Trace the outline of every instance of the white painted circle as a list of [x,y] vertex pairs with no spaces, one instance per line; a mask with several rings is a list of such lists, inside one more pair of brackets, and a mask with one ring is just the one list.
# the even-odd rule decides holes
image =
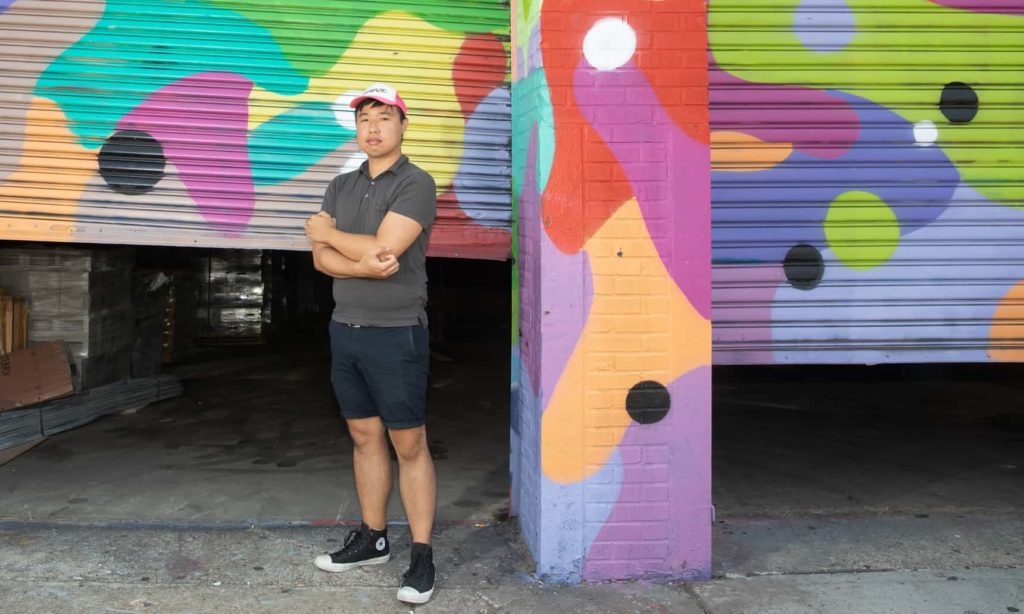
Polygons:
[[637,38],[635,30],[621,18],[615,17],[609,17],[598,20],[588,31],[583,42],[583,53],[590,65],[599,70],[614,70],[626,64],[633,56],[636,50]]
[[922,146],[932,146],[938,139],[938,129],[934,122],[927,120],[921,120],[914,125],[914,136],[916,144]]
[[359,92],[357,91],[349,91],[338,96],[332,105],[332,110],[334,114],[336,122],[343,127],[354,132],[356,130],[354,110],[349,107],[350,102],[354,99]]
[[367,160],[366,153],[359,152],[354,154],[349,158],[348,158],[343,166],[339,170],[339,174],[344,174],[358,170],[362,163]]

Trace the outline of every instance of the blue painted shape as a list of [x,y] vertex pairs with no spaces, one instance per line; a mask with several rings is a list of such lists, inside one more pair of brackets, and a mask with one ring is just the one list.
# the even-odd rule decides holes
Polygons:
[[897,216],[902,235],[929,224],[946,209],[960,180],[959,172],[939,146],[923,147],[916,144],[911,124],[888,109],[865,99],[841,92],[832,92],[835,96],[848,100],[858,115],[861,128],[858,140],[841,158],[821,159],[796,151],[781,164],[769,169],[744,173],[712,172],[712,253],[714,262],[781,262],[790,248],[800,242],[823,248],[826,244],[824,222],[829,206],[840,194],[855,190],[873,193],[886,202]]
[[352,139],[356,132],[342,126],[337,122],[330,103],[313,102],[298,105],[260,125],[249,137],[249,151],[254,183],[258,185],[270,185],[290,180],[313,166],[326,155]]
[[[306,90],[309,80],[289,63],[268,30],[238,13],[214,7],[197,0],[151,5],[144,13],[133,0],[108,0],[103,16],[92,29],[53,61],[41,75],[36,85],[36,94],[56,101],[70,121],[70,128],[79,138],[82,145],[91,148],[100,147],[122,117],[160,88],[197,73],[218,71],[239,74],[265,89],[283,95],[294,95]],[[197,38],[196,32],[203,32],[202,38]]]
[[[509,192],[511,180],[510,170],[509,137],[511,126],[509,115],[511,96],[506,86],[494,90],[482,100],[467,122],[464,134],[462,162],[453,180],[453,186],[464,213],[482,225],[508,228],[512,219],[512,204]],[[473,207],[469,209],[466,203],[472,203]]]
[[856,33],[854,12],[845,0],[802,0],[794,13],[794,31],[803,46],[811,51],[821,53],[830,53],[843,50],[851,43]]

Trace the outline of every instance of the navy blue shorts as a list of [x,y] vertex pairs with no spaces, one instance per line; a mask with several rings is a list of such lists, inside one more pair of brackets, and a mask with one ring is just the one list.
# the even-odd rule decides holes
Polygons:
[[352,326],[332,320],[330,324],[331,360],[331,380],[342,417],[349,419],[359,419],[379,416],[385,426],[390,429],[414,428],[425,424],[426,412],[426,399],[429,365],[429,337],[427,328],[420,325],[393,327]]

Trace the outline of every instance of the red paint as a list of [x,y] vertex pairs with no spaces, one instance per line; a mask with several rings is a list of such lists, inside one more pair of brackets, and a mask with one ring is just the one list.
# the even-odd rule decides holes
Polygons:
[[[573,90],[573,73],[583,57],[583,40],[594,23],[605,17],[622,17],[637,32],[637,50],[631,60],[645,75],[670,118],[688,135],[699,142],[708,143],[706,7],[704,0],[667,0],[655,3],[644,0],[593,0],[582,7],[574,0],[546,0],[541,15],[541,47],[545,72],[553,105],[555,133],[555,155],[550,176],[542,197],[543,224],[552,242],[566,253],[576,253],[621,204],[634,196],[621,166],[615,165],[600,177],[580,176],[581,162],[614,160],[614,156],[601,138],[580,113]],[[621,96],[623,105],[629,105],[628,91],[609,91],[609,96]]]
[[473,34],[467,36],[454,60],[452,74],[455,93],[461,107],[464,118],[468,119],[482,100],[496,88],[504,84],[507,67],[506,50],[500,39],[492,34]]
[[478,224],[463,211],[454,192],[448,191],[437,198],[437,216],[431,231],[431,236],[427,256],[493,260],[508,260],[511,255],[511,230]]

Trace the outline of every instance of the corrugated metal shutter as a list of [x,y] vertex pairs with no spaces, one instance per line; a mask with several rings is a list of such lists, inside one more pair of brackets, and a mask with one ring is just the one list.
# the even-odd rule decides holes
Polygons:
[[709,10],[711,112],[713,159],[714,356],[717,363],[847,363],[1024,360],[1024,80],[1024,17],[1019,3],[972,3],[959,0],[712,0]]
[[508,259],[512,218],[510,168],[509,7],[503,0],[395,0],[391,2],[324,0],[72,0],[19,0],[0,3],[0,115],[0,237],[20,240],[276,249],[307,249],[301,221],[318,208],[325,184],[334,174],[355,168],[360,161],[348,99],[372,82],[386,81],[398,88],[410,107],[410,128],[403,151],[433,175],[439,187],[439,216],[432,235],[431,256]]

